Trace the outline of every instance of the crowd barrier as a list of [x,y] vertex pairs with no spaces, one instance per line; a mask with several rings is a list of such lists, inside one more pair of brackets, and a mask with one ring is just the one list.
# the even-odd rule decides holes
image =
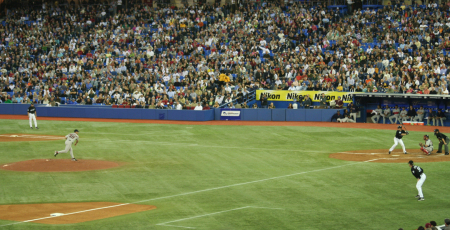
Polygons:
[[[172,120],[201,121],[220,120],[221,109],[216,109],[199,111],[189,110],[131,109],[126,109],[112,108],[108,106],[71,106],[49,107],[36,104],[38,117],[63,117],[86,118],[126,119]],[[332,109],[245,109],[240,109],[240,120],[249,121],[330,121],[332,116],[338,110]],[[26,115],[29,104],[0,104],[0,114],[19,115]]]

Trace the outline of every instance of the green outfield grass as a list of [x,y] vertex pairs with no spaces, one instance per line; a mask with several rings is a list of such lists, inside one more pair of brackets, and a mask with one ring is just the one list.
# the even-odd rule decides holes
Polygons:
[[[311,127],[209,126],[84,122],[38,121],[40,130],[30,130],[26,120],[0,120],[0,134],[11,133],[26,133],[56,135],[66,135],[76,128],[80,130],[80,141],[73,151],[78,160],[93,159],[126,162],[122,167],[106,170],[83,172],[45,173],[16,172],[0,170],[0,204],[12,204],[102,201],[145,204],[158,206],[154,210],[77,224],[53,225],[26,223],[0,227],[0,229],[180,229],[187,227],[199,229],[394,229],[414,229],[432,220],[442,224],[445,218],[450,218],[448,210],[450,198],[447,187],[450,162],[430,163],[420,163],[428,177],[423,187],[426,201],[418,202],[414,197],[417,193],[415,181],[407,164],[354,162],[331,159],[327,155],[335,152],[370,149],[388,149],[393,143],[394,130],[376,130]],[[53,151],[64,149],[64,141],[45,141],[41,142],[0,142],[0,164],[33,159],[53,158]],[[403,139],[407,148],[415,148],[421,140],[424,133],[412,132]],[[15,222],[0,220],[0,226]],[[57,158],[70,158],[69,154],[60,154]]]

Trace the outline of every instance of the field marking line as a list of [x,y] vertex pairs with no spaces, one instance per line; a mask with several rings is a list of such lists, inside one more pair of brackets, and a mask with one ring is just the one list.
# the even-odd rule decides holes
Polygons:
[[[117,205],[109,206],[98,208],[85,210],[66,214],[61,216],[69,215],[86,212],[103,209],[111,208],[121,206],[146,202],[151,201],[171,198],[176,197],[184,196],[194,194],[211,191],[227,188],[250,184],[273,180],[289,177],[310,173],[323,171],[338,168],[359,164],[376,160],[378,159],[371,160],[362,162],[358,162],[326,168],[319,169],[291,174],[258,180],[240,183],[229,185],[212,188],[206,189],[190,192],[173,195],[155,198],[139,201],[129,203],[125,203]],[[56,218],[60,216],[50,216],[36,219],[23,221],[4,225],[0,225],[2,227],[23,223],[31,222],[44,219]]]
[[[222,211],[206,214],[201,215],[187,218],[180,219],[172,221],[161,223],[155,225],[168,226],[172,226],[166,224],[188,220],[202,217],[214,215],[227,212],[239,210],[250,208],[261,209],[275,209],[279,210],[283,208],[274,208],[264,207],[248,206],[244,206],[246,207],[242,207],[228,210]],[[194,228],[195,230],[195,227],[179,226],[173,226],[175,227],[192,228],[190,229]]]
[[194,227],[181,226],[173,225],[162,225],[160,226],[174,227],[182,228],[195,229]]
[[[238,210],[249,208],[252,206],[246,206],[244,207],[243,207],[227,210],[211,213],[201,215],[192,217],[185,218],[172,221],[161,223],[155,225],[163,225],[176,222],[187,220],[203,217],[208,216],[214,215],[227,212]],[[192,228],[191,226],[190,228]]]

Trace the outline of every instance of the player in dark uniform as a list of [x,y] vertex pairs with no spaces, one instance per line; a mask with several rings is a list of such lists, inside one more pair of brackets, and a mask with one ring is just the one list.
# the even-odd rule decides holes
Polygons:
[[402,129],[402,126],[398,126],[398,129],[395,134],[394,140],[394,144],[389,150],[389,155],[393,151],[398,144],[399,142],[402,147],[402,151],[403,149],[404,154],[407,154],[404,144],[402,140],[402,137],[409,134],[410,133]]
[[36,117],[37,117],[36,111],[36,107],[34,107],[34,103],[31,103],[31,104],[27,111],[28,112],[29,120],[29,124],[31,129],[33,129],[32,125],[32,121],[33,119],[36,129],[39,129],[37,125]]
[[439,147],[437,153],[442,153],[442,145],[445,145],[445,155],[449,155],[449,151],[448,146],[449,141],[450,141],[448,137],[442,133],[440,133],[439,129],[435,129],[434,131],[435,135],[439,141]]
[[425,175],[423,170],[421,167],[414,165],[414,163],[411,159],[408,163],[411,169],[411,174],[412,172],[413,176],[417,178],[417,182],[416,187],[418,191],[418,195],[415,197],[418,198],[418,201],[423,201],[424,199],[424,197],[422,191],[422,186],[424,182],[426,179],[426,175]]

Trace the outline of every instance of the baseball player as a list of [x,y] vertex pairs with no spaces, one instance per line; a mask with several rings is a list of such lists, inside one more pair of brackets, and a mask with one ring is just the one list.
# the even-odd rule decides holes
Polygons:
[[429,112],[427,117],[428,123],[427,125],[430,126],[432,121],[434,127],[435,125],[436,118],[436,114],[430,107]]
[[409,111],[408,109],[406,119],[409,119],[410,121],[414,121],[413,120],[417,115],[417,114],[415,110],[411,104],[409,107]]
[[414,117],[413,121],[415,121],[422,122],[424,117],[425,112],[423,106],[420,106],[419,110],[417,110],[417,116]]
[[30,107],[28,108],[27,113],[29,117],[29,124],[31,129],[33,129],[32,125],[32,121],[33,119],[34,123],[36,129],[39,129],[37,125],[36,116],[37,118],[36,110],[36,106],[35,108],[34,103],[31,103]]
[[[399,118],[400,110],[396,104],[395,107],[392,111],[393,115],[389,117],[390,123],[392,124],[396,124],[398,122]],[[395,118],[395,123],[393,122],[393,118]]]
[[72,158],[72,161],[77,161],[74,157],[73,153],[72,144],[74,142],[75,142],[75,146],[77,145],[79,137],[78,134],[79,131],[76,129],[75,128],[74,133],[71,133],[65,136],[66,141],[65,142],[65,146],[66,144],[65,150],[57,151],[56,150],[54,154],[55,158],[59,153],[66,153],[70,151],[70,154]]
[[402,129],[402,126],[398,126],[398,128],[395,134],[394,141],[394,145],[389,149],[389,153],[390,155],[392,150],[393,151],[398,144],[399,142],[402,147],[404,154],[407,154],[404,144],[402,140],[402,137],[409,134],[409,132]]
[[408,118],[407,114],[408,116],[408,112],[407,112],[405,107],[402,107],[402,109],[399,115],[399,118],[402,124],[405,120],[406,122]]
[[431,140],[430,140],[428,135],[424,135],[423,140],[424,138],[425,142],[424,144],[420,143],[418,144],[422,147],[420,148],[422,152],[423,152],[427,155],[431,155],[431,153],[433,150],[433,145]]
[[357,109],[356,105],[352,104],[354,103],[352,102],[351,101],[347,108],[350,114],[350,118],[356,122],[357,116]]
[[439,141],[439,147],[437,153],[442,153],[442,145],[445,145],[445,155],[449,155],[448,144],[450,141],[448,137],[442,133],[440,133],[439,129],[435,129],[434,131],[435,135]]
[[385,119],[390,117],[391,113],[391,111],[388,106],[387,104],[386,107],[381,115],[383,118],[383,124],[385,124]]
[[416,187],[418,191],[418,195],[415,197],[418,198],[418,201],[423,201],[424,199],[424,197],[422,191],[422,186],[426,179],[426,174],[425,176],[423,169],[420,167],[413,164],[415,163],[411,160],[408,162],[411,169],[411,174],[412,172],[413,176],[417,178],[417,182]]
[[439,126],[439,121],[441,121],[441,125],[444,126],[444,120],[446,120],[446,118],[445,114],[442,109],[439,109],[436,115],[436,126]]
[[380,106],[379,104],[377,107],[378,108],[374,110],[371,112],[376,114],[371,117],[371,118],[373,122],[374,123],[378,123],[381,115],[382,114],[382,110]]

